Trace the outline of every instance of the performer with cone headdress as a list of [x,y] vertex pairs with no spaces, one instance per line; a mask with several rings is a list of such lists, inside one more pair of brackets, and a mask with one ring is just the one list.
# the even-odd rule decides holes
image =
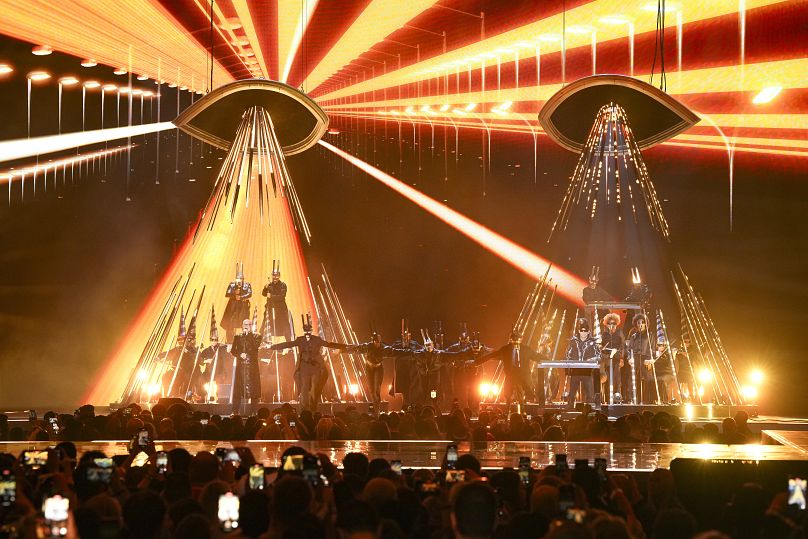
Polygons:
[[420,350],[413,351],[412,348],[394,348],[393,353],[397,358],[411,357],[414,362],[415,371],[410,391],[412,402],[419,404],[426,404],[431,402],[439,409],[444,396],[440,377],[441,369],[445,362],[464,354],[465,351],[450,352],[436,348],[434,342],[427,331],[421,330],[423,346]]
[[478,360],[493,349],[482,344],[479,332],[468,332],[465,321],[461,326],[461,332],[457,342],[449,346],[446,350],[450,352],[466,351],[465,355],[460,359],[454,362],[453,368],[455,395],[461,408],[468,408],[475,410],[479,404],[479,398],[477,393],[479,373]]
[[384,374],[384,369],[383,360],[387,357],[392,357],[393,353],[392,348],[382,342],[381,334],[373,330],[371,341],[364,343],[350,346],[348,350],[352,353],[364,354],[366,371],[367,373],[371,399],[377,411],[381,400],[381,386]]
[[237,263],[236,268],[237,268],[235,280],[229,283],[226,293],[228,300],[222,319],[221,327],[226,331],[226,341],[232,343],[238,328],[242,326],[242,321],[250,318],[250,299],[252,295],[252,288],[250,283],[245,281],[243,263]]
[[522,346],[520,333],[514,328],[510,335],[508,343],[496,350],[482,356],[476,363],[481,364],[491,360],[503,361],[504,381],[500,395],[504,397],[509,407],[516,393],[516,401],[524,405],[527,397],[530,392],[530,363],[538,360],[537,354],[528,347]]
[[193,373],[193,363],[197,352],[195,340],[195,317],[191,318],[190,331],[186,331],[186,323],[185,314],[181,311],[180,321],[176,343],[174,347],[158,356],[158,361],[162,361],[165,365],[162,380],[162,392],[164,396],[186,398],[186,389],[189,385],[189,381]]
[[414,366],[414,358],[413,354],[421,350],[420,344],[412,338],[406,318],[401,318],[401,338],[392,344],[392,348],[396,350],[395,355],[393,383],[389,395],[393,396],[397,393],[401,393],[403,397],[403,406],[405,410],[413,402],[413,397],[412,390],[415,386],[416,382],[416,374]]
[[262,294],[266,299],[264,318],[261,332],[266,335],[268,333],[274,336],[284,336],[286,341],[291,340],[291,333],[289,312],[286,302],[287,288],[287,284],[280,279],[281,275],[280,268],[280,260],[273,260],[273,268],[271,276],[268,283],[263,287]]
[[298,356],[298,361],[295,372],[295,379],[299,395],[298,402],[303,410],[315,411],[321,398],[320,390],[325,384],[324,380],[328,377],[328,370],[323,358],[323,348],[346,350],[350,348],[348,344],[330,342],[317,335],[312,334],[313,327],[311,315],[307,314],[305,318],[301,315],[304,334],[291,341],[272,345],[271,349],[276,351],[293,348],[297,348]]
[[603,302],[612,300],[610,296],[603,288],[599,287],[599,266],[593,266],[588,281],[588,286],[583,289],[582,294],[582,298],[585,304],[590,304],[594,302]]
[[211,322],[209,338],[210,340],[210,345],[204,349],[200,355],[203,363],[205,367],[203,375],[204,380],[203,384],[203,388],[206,401],[216,401],[218,398],[218,387],[223,384],[229,384],[233,373],[229,371],[232,365],[227,348],[227,344],[219,342],[218,326],[216,321],[215,308],[211,305]]

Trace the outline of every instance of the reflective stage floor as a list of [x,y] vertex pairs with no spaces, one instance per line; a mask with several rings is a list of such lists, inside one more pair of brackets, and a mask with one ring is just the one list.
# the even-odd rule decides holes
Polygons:
[[[609,470],[648,472],[658,468],[669,468],[672,459],[679,458],[717,459],[754,461],[773,460],[808,460],[808,432],[796,431],[764,431],[765,437],[784,445],[737,445],[622,443],[580,442],[491,442],[484,444],[458,443],[459,453],[471,452],[479,459],[484,468],[516,467],[520,456],[530,456],[535,467],[543,467],[554,462],[555,454],[565,453],[570,463],[577,459],[588,459],[591,463],[596,457],[606,458]],[[404,467],[440,467],[448,441],[393,441],[385,442],[363,441],[255,441],[237,442],[165,441],[156,443],[157,450],[169,450],[175,447],[183,447],[193,454],[201,450],[212,451],[217,447],[247,446],[265,466],[278,466],[281,453],[291,445],[299,445],[310,451],[324,453],[335,463],[340,463],[345,454],[352,452],[363,452],[371,458],[400,459]],[[127,453],[127,441],[94,441],[77,443],[80,453],[91,449],[104,451],[108,456]],[[16,454],[26,449],[43,449],[52,444],[47,442],[1,442],[0,451]]]

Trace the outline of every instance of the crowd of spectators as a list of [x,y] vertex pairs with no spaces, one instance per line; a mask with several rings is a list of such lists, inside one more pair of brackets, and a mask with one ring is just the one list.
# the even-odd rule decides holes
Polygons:
[[61,442],[46,451],[26,452],[19,456],[0,454],[0,516],[5,537],[49,537],[53,533],[67,537],[153,539],[173,538],[204,539],[217,537],[285,539],[348,538],[352,539],[447,538],[647,539],[806,538],[802,513],[787,504],[785,494],[768,499],[757,484],[743,484],[726,503],[718,529],[706,531],[678,497],[672,471],[658,468],[640,482],[633,474],[606,472],[585,461],[567,469],[553,465],[544,468],[483,470],[473,452],[445,458],[440,469],[401,469],[386,460],[355,452],[346,454],[341,462],[332,462],[326,453],[310,454],[297,445],[286,448],[278,467],[263,468],[247,447],[223,448],[214,452],[201,451],[193,455],[180,446],[164,454],[156,453],[154,442],[134,435],[127,454],[110,457],[97,450],[78,455],[74,442]]
[[372,416],[350,407],[332,416],[304,411],[299,414],[288,403],[275,409],[263,408],[250,417],[211,415],[183,404],[155,405],[149,410],[133,404],[105,415],[96,414],[92,405],[85,405],[72,414],[47,413],[41,418],[11,427],[6,416],[0,414],[0,441],[36,441],[61,440],[74,441],[127,439],[142,428],[147,429],[152,440],[432,440],[440,439],[476,442],[499,441],[588,441],[642,443],[700,443],[733,444],[758,443],[761,435],[749,429],[747,412],[740,411],[720,422],[682,422],[680,418],[665,412],[642,411],[611,420],[604,413],[588,410],[566,418],[550,410],[538,416],[483,409],[475,418],[471,410],[456,408],[445,414],[438,413],[430,406],[414,406],[407,411],[384,413]]

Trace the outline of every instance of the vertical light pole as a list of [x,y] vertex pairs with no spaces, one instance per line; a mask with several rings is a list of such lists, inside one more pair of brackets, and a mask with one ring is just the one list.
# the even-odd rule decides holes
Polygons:
[[32,82],[41,82],[50,79],[51,75],[49,73],[39,70],[41,71],[35,71],[28,73],[27,77],[27,137],[30,138],[31,134],[31,100]]
[[79,81],[76,77],[72,76],[65,76],[58,80],[58,110],[57,114],[58,120],[57,122],[58,126],[57,134],[61,134],[62,98],[63,91],[63,87],[69,86],[73,86],[79,83]]

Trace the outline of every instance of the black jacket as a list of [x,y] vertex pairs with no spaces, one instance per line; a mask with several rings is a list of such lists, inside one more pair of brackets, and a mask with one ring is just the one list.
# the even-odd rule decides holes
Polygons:
[[299,366],[308,365],[324,366],[322,351],[323,347],[328,348],[345,350],[350,346],[346,344],[329,342],[316,335],[303,335],[291,341],[275,344],[271,346],[271,350],[281,350],[296,347],[298,348]]

